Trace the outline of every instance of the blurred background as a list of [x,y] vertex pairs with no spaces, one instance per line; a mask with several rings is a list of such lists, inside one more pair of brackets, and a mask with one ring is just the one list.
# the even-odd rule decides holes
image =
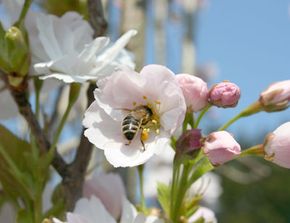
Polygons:
[[[243,109],[259,98],[259,94],[273,82],[290,79],[290,21],[289,10],[290,0],[238,0],[234,1],[230,0],[132,0],[128,1],[118,0],[106,0],[104,4],[106,17],[108,21],[108,33],[112,40],[116,40],[121,34],[131,28],[137,29],[139,34],[130,41],[128,49],[132,51],[135,58],[137,71],[146,64],[155,63],[166,65],[175,73],[187,73],[198,76],[208,82],[209,88],[215,83],[225,80],[229,80],[237,84],[241,89],[242,95],[237,107],[230,109],[212,109],[203,120],[200,126],[204,135],[220,126]],[[260,159],[248,158],[239,160],[218,168],[211,178],[209,187],[205,193],[211,195],[204,199],[204,204],[216,212],[219,222],[226,223],[239,223],[243,222],[256,223],[290,223],[290,171],[273,165]],[[244,148],[257,144],[262,143],[264,136],[286,121],[290,121],[289,109],[278,113],[259,113],[251,117],[242,119],[230,127],[229,131],[235,136]],[[85,15],[85,0],[36,0],[33,5],[36,10],[40,10],[42,6],[49,12],[57,15],[61,15],[68,10],[77,10]],[[159,179],[162,174],[166,175],[170,169],[170,157],[164,161],[150,164],[146,170],[149,177],[154,172],[158,173],[153,180]],[[79,119],[66,129],[74,130],[63,137],[67,138],[73,134],[78,135],[81,130]],[[0,122],[11,129],[16,130],[23,128],[15,125],[14,119],[7,119]],[[148,195],[153,196],[148,201],[157,205],[154,200],[154,194],[148,189]],[[155,185],[148,176],[147,181],[156,189]]]
[[[137,69],[146,64],[155,63],[164,64],[176,73],[189,73],[198,76],[207,81],[209,87],[218,82],[225,80],[229,80],[235,83],[241,88],[242,96],[237,107],[232,109],[213,109],[201,125],[204,134],[215,129],[259,98],[260,93],[272,83],[290,78],[290,33],[289,0],[281,0],[277,1],[269,0],[240,0],[236,1],[226,0],[178,0],[114,1],[107,1],[109,24],[109,32],[112,38],[116,38],[123,32],[129,28],[136,28],[140,33],[131,43],[131,48],[136,55]],[[223,223],[241,222],[262,223],[283,223],[290,222],[290,171],[261,160],[246,158],[226,165],[217,169],[216,176],[211,180],[211,184],[219,184],[219,186],[209,186],[206,192],[211,195],[205,197],[204,203],[215,210],[219,221]],[[290,115],[289,110],[277,113],[259,113],[248,118],[243,119],[232,125],[229,129],[239,140],[243,148],[263,142],[264,135],[272,131],[281,124],[289,120]]]

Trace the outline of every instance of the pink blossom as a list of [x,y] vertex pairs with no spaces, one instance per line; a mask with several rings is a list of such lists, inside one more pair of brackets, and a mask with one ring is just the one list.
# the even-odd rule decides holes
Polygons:
[[265,159],[269,160],[278,165],[286,168],[290,168],[290,122],[286,122],[277,128],[274,132],[269,134],[266,138],[264,145],[265,155]]
[[179,74],[175,76],[175,77],[177,81],[183,92],[185,99],[187,107],[190,111],[196,112],[201,110],[208,104],[207,99],[208,101],[208,91],[207,84],[201,79],[195,76],[188,74]]
[[[84,134],[96,147],[103,150],[107,160],[116,167],[124,167],[140,165],[144,163],[155,154],[160,154],[165,149],[171,149],[170,144],[170,136],[181,126],[184,119],[186,108],[185,101],[181,90],[175,80],[174,75],[170,70],[163,66],[157,65],[148,65],[143,68],[139,74],[133,71],[119,71],[104,79],[98,82],[98,89],[95,90],[95,100],[85,113],[83,124],[87,129]],[[141,130],[137,131],[134,138],[130,141],[125,138],[122,129],[122,123],[124,118],[133,110],[138,106],[146,106],[151,110],[152,114],[148,125],[144,126],[148,132],[148,138],[143,141],[144,147],[141,141]]]
[[287,108],[290,98],[290,80],[284,80],[286,81],[282,81],[271,84],[267,89],[260,94],[260,101],[265,108],[265,109],[270,111],[281,110]]
[[123,183],[119,175],[111,173],[107,174],[102,173],[98,174],[97,174],[90,178],[85,181],[83,189],[83,195],[88,198],[89,198],[93,195],[99,198],[102,202],[105,207],[114,218],[117,219],[120,217],[121,212],[122,200],[125,195],[125,191]]
[[213,86],[210,91],[209,94],[209,102],[214,105],[220,107],[224,107],[224,108],[228,107],[232,107],[236,106],[239,100],[240,96],[240,91],[239,87],[235,84],[230,82],[224,81]]
[[204,153],[206,154],[213,165],[219,165],[223,164],[228,161],[232,160],[235,156],[239,155],[241,150],[240,146],[236,141],[231,134],[225,131],[217,131],[219,132],[214,132],[209,135],[208,136],[205,141],[204,146]]

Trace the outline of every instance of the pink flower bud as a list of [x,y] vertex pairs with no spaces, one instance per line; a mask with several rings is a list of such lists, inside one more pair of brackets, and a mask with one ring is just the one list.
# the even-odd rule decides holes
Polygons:
[[289,168],[290,168],[290,122],[287,122],[277,128],[273,133],[268,134],[268,136],[267,136],[264,144],[265,158],[266,159],[282,167]]
[[189,130],[182,134],[180,138],[177,140],[176,145],[176,151],[181,153],[185,153],[193,151],[202,147],[201,139],[202,135],[201,134],[201,130],[199,129],[191,129],[193,130]]
[[266,111],[277,111],[281,110],[286,109],[290,100],[290,80],[284,80],[286,81],[277,82],[272,84],[264,91],[260,94],[260,101]]
[[185,99],[187,107],[189,110],[194,112],[202,110],[208,103],[207,101],[208,99],[208,91],[207,84],[201,79],[195,76],[188,74],[179,74],[175,76],[175,77],[177,81],[183,92]]
[[231,160],[236,156],[240,154],[241,150],[240,146],[235,140],[231,134],[225,131],[217,131],[219,132],[214,132],[209,135],[206,139],[204,145],[204,152],[208,157],[210,161],[213,165],[220,165],[226,162]]
[[214,105],[218,107],[225,107],[223,108],[230,107],[235,107],[237,104],[239,100],[240,96],[240,91],[239,87],[235,84],[230,82],[224,81],[213,86],[210,91],[209,94],[209,102]]

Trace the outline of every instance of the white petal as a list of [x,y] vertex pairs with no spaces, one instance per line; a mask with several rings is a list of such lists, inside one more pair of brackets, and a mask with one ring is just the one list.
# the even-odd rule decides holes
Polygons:
[[36,24],[39,31],[39,38],[44,48],[48,55],[51,59],[55,59],[60,58],[63,54],[61,50],[58,42],[56,38],[54,29],[53,22],[57,17],[52,15],[46,16],[48,15],[40,14],[37,18]]
[[134,206],[135,205],[133,205],[125,198],[123,198],[122,208],[122,213],[120,223],[133,223],[133,222],[137,215],[137,211]]
[[78,201],[75,208],[74,213],[78,214],[88,221],[86,222],[89,223],[95,223],[97,219],[97,223],[116,223],[116,222],[113,218],[107,211],[99,199],[94,196],[93,195],[90,199],[90,200],[83,198]]
[[107,142],[111,140],[112,141],[117,139],[120,138],[121,127],[121,123],[116,122],[101,109],[96,101],[94,101],[87,110],[84,115],[83,124],[87,129],[85,130],[84,134],[89,140],[92,143],[98,148],[102,149],[106,148],[106,146]]
[[76,78],[74,78],[68,75],[64,74],[56,73],[51,74],[43,76],[38,77],[43,80],[45,80],[50,78],[54,78],[60,80],[61,80],[66,83],[71,83],[76,82]]
[[108,173],[110,174],[101,173],[97,173],[99,174],[95,174],[92,178],[86,180],[84,186],[83,191],[83,195],[86,197],[90,197],[93,195],[99,198],[102,202],[102,203],[109,212],[115,219],[119,219],[120,215],[121,217],[123,199],[125,195],[125,189],[121,178],[118,174]]
[[54,218],[52,219],[53,223],[66,223],[59,220],[59,219]]
[[96,52],[100,50],[106,46],[109,42],[109,39],[105,37],[99,37],[94,40],[94,41],[89,44],[85,45],[84,49],[83,50],[80,54],[79,57],[84,61],[88,61],[95,57]]
[[67,223],[92,223],[88,221],[86,219],[81,216],[77,214],[71,213],[67,213]]
[[103,61],[109,61],[107,62],[114,60],[127,44],[131,38],[137,34],[137,31],[135,30],[129,30],[123,35],[110,47],[105,50],[102,54],[98,56],[98,60]]

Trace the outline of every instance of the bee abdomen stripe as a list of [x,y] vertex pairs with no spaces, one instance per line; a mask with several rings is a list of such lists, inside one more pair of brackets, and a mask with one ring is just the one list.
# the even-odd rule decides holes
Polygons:
[[138,121],[134,119],[124,119],[124,122],[123,120],[122,125],[133,124],[133,125],[137,125],[138,126],[139,125],[139,121]]
[[136,130],[134,131],[138,130],[138,126],[134,125],[128,124],[126,125],[124,125],[122,126],[122,130]]

